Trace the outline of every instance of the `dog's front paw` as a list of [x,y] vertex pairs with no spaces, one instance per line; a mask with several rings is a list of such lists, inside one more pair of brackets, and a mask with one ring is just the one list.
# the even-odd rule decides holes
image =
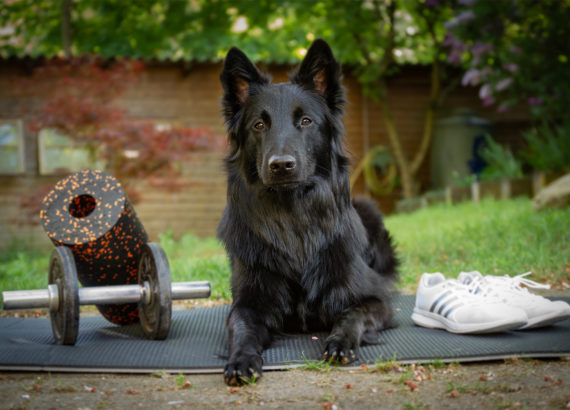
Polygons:
[[358,344],[348,338],[342,338],[335,336],[330,336],[325,343],[327,343],[322,356],[322,360],[332,363],[339,363],[343,365],[348,364],[357,360],[358,360],[359,348]]
[[224,370],[224,380],[227,385],[234,386],[238,386],[246,383],[250,383],[254,382],[261,377],[263,361],[262,357],[258,355],[242,355],[227,363]]

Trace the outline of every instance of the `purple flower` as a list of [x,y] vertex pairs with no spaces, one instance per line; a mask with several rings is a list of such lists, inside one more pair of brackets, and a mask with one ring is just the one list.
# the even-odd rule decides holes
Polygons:
[[490,106],[494,104],[495,102],[494,98],[490,96],[491,97],[484,98],[483,101],[483,106]]
[[473,55],[473,64],[478,65],[481,61],[481,59],[483,56],[494,48],[492,44],[477,42],[472,46],[470,50]]
[[469,10],[461,13],[456,16],[451,20],[445,23],[444,22],[444,27],[449,29],[475,19],[475,15],[473,11]]
[[491,85],[487,83],[482,86],[479,91],[479,97],[484,100],[491,97],[492,95],[492,90]]
[[495,90],[500,91],[501,91],[507,88],[512,84],[513,80],[513,79],[509,77],[504,79],[503,79],[496,83],[495,86]]
[[459,64],[461,61],[461,57],[462,53],[457,50],[454,50],[448,55],[447,60],[448,62],[452,64]]
[[464,75],[461,82],[463,86],[470,85],[475,86],[479,83],[481,76],[479,70],[473,68],[466,71]]
[[486,43],[476,42],[471,48],[471,52],[474,56],[479,57],[493,50],[493,45],[488,43],[484,44]]
[[473,6],[477,0],[458,0],[458,3],[464,6],[469,7]]
[[427,8],[428,7],[435,7],[439,6],[439,0],[426,0],[425,4]]
[[473,68],[469,69],[464,75],[462,79],[462,86],[470,85],[475,86],[479,84],[483,79],[491,73],[491,68],[487,66],[480,70]]
[[456,43],[457,39],[456,40],[452,33],[448,31],[447,33],[446,31],[445,37],[442,43],[442,45],[448,47],[448,46],[452,46]]
[[505,63],[504,65],[503,63],[503,68],[512,73],[513,73],[519,70],[519,66],[515,63]]
[[527,101],[529,105],[538,106],[538,105],[542,105],[543,101],[540,97],[529,97]]
[[462,23],[473,20],[475,19],[475,15],[473,11],[469,10],[468,10],[466,11],[465,11],[456,16],[456,19],[461,23]]
[[510,107],[506,104],[502,104],[497,107],[497,112],[502,113],[506,112],[508,111]]
[[467,47],[465,43],[459,39],[454,37],[450,32],[447,32],[444,40],[443,45],[448,47],[451,49],[447,61],[453,64],[457,64],[460,63],[462,54],[463,54]]

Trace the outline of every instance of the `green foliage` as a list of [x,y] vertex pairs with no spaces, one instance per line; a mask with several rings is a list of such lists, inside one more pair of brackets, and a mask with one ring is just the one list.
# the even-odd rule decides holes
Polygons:
[[475,174],[471,174],[464,176],[460,176],[458,172],[454,169],[451,174],[452,179],[453,183],[453,186],[462,188],[471,186],[473,183],[477,181],[477,175]]
[[[191,2],[160,0],[135,0],[126,2],[121,0],[106,0],[104,1],[72,2],[71,20],[72,28],[72,46],[74,54],[94,53],[104,57],[117,57],[194,58],[199,59],[215,57],[219,47],[227,42],[231,23],[231,16],[224,11],[232,6],[230,1],[211,2],[205,1],[195,1]],[[61,2],[57,0],[49,0],[40,2],[33,0],[14,0],[5,5],[0,15],[0,26],[12,25],[14,32],[10,37],[15,40],[10,43],[4,43],[0,49],[2,55],[19,55],[23,54],[51,56],[61,54]]]
[[443,24],[452,14],[451,8],[447,6],[448,1],[442,1],[438,7],[431,7],[427,3],[410,0],[397,0],[389,2],[379,0],[365,1],[329,0],[316,2],[306,1],[291,3],[305,3],[303,7],[297,7],[297,23],[311,22],[306,26],[308,32],[329,41],[342,62],[350,64],[354,74],[362,85],[365,93],[372,98],[377,100],[386,98],[384,78],[398,71],[398,66],[403,63],[422,64],[429,64],[442,58],[441,49],[445,34]]
[[570,169],[570,121],[566,120],[563,124],[552,126],[544,124],[523,134],[529,148],[525,151],[521,152],[521,156],[536,170],[561,172],[564,172]]
[[467,70],[462,83],[480,87],[480,96],[485,105],[497,104],[501,111],[520,103],[527,105],[535,119],[539,121],[555,121],[566,117],[570,111],[570,101],[567,97],[570,93],[570,58],[567,39],[570,38],[570,2],[562,0],[545,0],[541,1],[459,1],[460,7],[456,9],[456,16],[446,24],[450,32],[445,43],[451,47],[448,61],[462,65]]
[[[237,45],[255,60],[270,62],[297,62],[302,55],[301,50],[307,47],[314,38],[321,37],[331,42],[343,62],[358,64],[377,61],[383,58],[386,49],[391,54],[394,47],[399,51],[392,57],[399,62],[427,63],[438,54],[434,48],[434,38],[442,40],[446,31],[441,23],[451,16],[451,10],[448,6],[430,7],[414,0],[399,0],[394,3],[397,11],[394,17],[394,45],[389,38],[391,23],[388,18],[390,3],[378,0],[365,1],[343,0],[301,0],[259,1],[254,4],[249,0],[195,0],[190,2],[161,0],[108,0],[92,2],[72,2],[71,18],[73,54],[93,53],[106,57],[118,57],[199,60],[220,60],[231,46]],[[4,6],[0,14],[0,27],[11,26],[15,30],[0,37],[0,55],[40,55],[51,56],[61,54],[61,1],[12,0]],[[373,76],[374,64],[368,64],[364,77]]]
[[486,180],[495,180],[505,178],[519,178],[523,176],[521,161],[515,157],[511,149],[496,142],[487,134],[486,137],[486,146],[481,150],[481,155],[487,164],[481,174],[481,179]]

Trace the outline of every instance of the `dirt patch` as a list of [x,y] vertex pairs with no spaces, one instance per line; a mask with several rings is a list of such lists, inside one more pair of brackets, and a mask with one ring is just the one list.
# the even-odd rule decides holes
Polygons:
[[[317,365],[314,370],[301,369],[265,372],[264,377],[254,384],[238,388],[227,387],[223,382],[222,375],[172,375],[168,374],[138,375],[11,372],[0,373],[0,409],[84,409],[125,408],[172,409],[189,407],[200,408],[308,408],[319,409],[405,408],[452,409],[487,408],[570,408],[570,357],[557,360],[544,361],[532,360],[511,360],[462,365],[456,364],[447,365],[403,366],[393,363],[385,363],[380,367],[363,367],[355,371]],[[185,303],[175,302],[173,309],[186,309],[228,303],[216,301],[193,301]],[[7,312],[0,311],[0,316],[46,317],[46,310]],[[82,307],[81,316],[98,315],[98,311],[93,307]],[[568,290],[557,294],[551,291],[549,296],[568,296]]]
[[382,408],[454,408],[458,409],[479,408],[570,408],[570,362],[567,358],[553,361],[519,360],[463,365],[453,364],[449,365],[405,366],[389,363],[380,370],[366,367],[353,371],[322,367],[315,370],[296,370],[266,372],[263,378],[254,384],[238,388],[224,386],[221,375],[170,375],[166,374],[142,375],[48,373],[0,373],[0,408],[12,409],[33,408],[67,409],[72,408],[90,409],[107,408],[181,408],[185,407],[206,408],[320,408],[341,409]]

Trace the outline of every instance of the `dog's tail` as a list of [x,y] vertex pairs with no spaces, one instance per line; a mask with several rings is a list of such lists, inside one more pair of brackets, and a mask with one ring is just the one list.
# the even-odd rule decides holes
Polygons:
[[373,201],[362,197],[357,197],[352,200],[353,205],[360,217],[364,226],[367,230],[368,240],[370,245],[368,255],[368,261],[369,266],[390,281],[396,282],[398,278],[398,268],[399,264],[392,238],[384,225],[382,215]]

